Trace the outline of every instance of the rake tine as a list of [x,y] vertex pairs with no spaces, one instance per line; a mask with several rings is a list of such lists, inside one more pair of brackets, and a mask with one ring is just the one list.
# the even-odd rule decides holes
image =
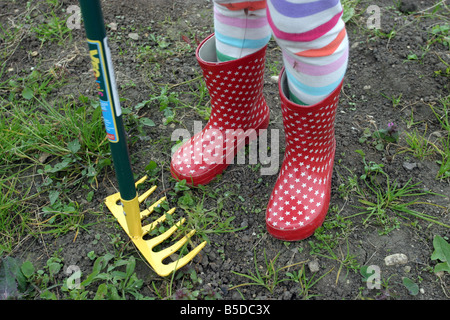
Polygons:
[[149,216],[154,210],[157,207],[166,200],[166,197],[164,196],[154,203],[149,207],[143,211],[141,213],[141,219],[143,219]]
[[162,261],[169,256],[180,249],[188,240],[190,238],[195,234],[195,230],[192,230],[186,235],[181,239],[169,247],[166,248],[154,254]]
[[184,223],[186,219],[184,218],[183,218],[180,220],[174,225],[166,231],[160,235],[153,238],[149,240],[147,240],[151,249],[152,249],[156,246],[161,243],[168,238]]
[[[168,264],[163,264],[163,260],[165,259],[180,249],[196,232],[195,230],[191,230],[188,234],[174,244],[169,247],[157,252],[152,251],[153,261],[157,263],[161,266],[161,269],[170,270],[177,270],[190,262],[203,248],[206,244],[206,241],[204,241],[193,249],[183,257],[175,261]],[[149,247],[152,248],[158,244],[162,241],[168,238],[176,229],[177,225],[181,225],[184,221],[180,221],[179,223],[166,232],[159,236],[160,239],[155,238],[149,241],[150,242]]]
[[139,180],[135,182],[135,187],[136,187],[140,184],[141,184],[146,180],[148,176],[146,175],[140,179]]
[[165,221],[167,216],[166,216],[167,214],[172,215],[176,208],[172,208],[163,215],[161,216],[156,220],[149,224],[142,227],[143,232],[143,236],[144,235],[156,228],[157,225]]
[[151,194],[152,194],[157,187],[158,186],[154,186],[151,188],[143,194],[142,195],[138,197],[139,204],[140,204]]
[[206,241],[203,242],[193,249],[187,254],[181,258],[176,261],[172,262],[168,264],[164,265],[167,270],[176,270],[184,266],[190,262],[203,248],[206,245]]

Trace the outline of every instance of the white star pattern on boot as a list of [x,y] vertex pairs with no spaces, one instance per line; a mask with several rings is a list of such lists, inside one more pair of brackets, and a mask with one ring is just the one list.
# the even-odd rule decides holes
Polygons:
[[281,170],[268,203],[266,215],[266,224],[270,233],[276,237],[287,240],[298,240],[307,236],[322,223],[329,205],[332,173],[335,150],[335,141],[334,124],[340,88],[337,88],[333,94],[319,104],[308,106],[300,106],[290,102],[283,94],[281,105],[286,143],[285,152]]
[[187,183],[199,184],[208,182],[232,163],[237,151],[258,134],[258,130],[267,128],[269,119],[269,110],[266,104],[262,91],[264,80],[265,56],[265,48],[244,58],[223,63],[207,63],[199,59],[199,63],[202,68],[205,82],[210,95],[212,108],[210,118],[205,128],[180,147],[175,153],[172,159],[171,170],[173,175],[179,180],[186,179]]

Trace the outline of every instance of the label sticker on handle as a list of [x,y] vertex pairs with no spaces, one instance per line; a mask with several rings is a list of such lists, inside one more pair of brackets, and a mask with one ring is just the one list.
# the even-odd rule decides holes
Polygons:
[[[107,137],[110,142],[117,143],[119,139],[116,122],[116,117],[121,116],[121,110],[116,86],[115,82],[113,69],[106,38],[105,37],[104,43],[94,40],[87,40],[89,46],[90,56],[93,68],[97,86],[96,89],[99,96],[105,128],[106,129]],[[109,69],[105,70],[105,65]],[[103,52],[105,53],[105,57],[103,56]],[[108,78],[108,74],[110,75],[110,79]],[[105,64],[105,59],[107,60]]]

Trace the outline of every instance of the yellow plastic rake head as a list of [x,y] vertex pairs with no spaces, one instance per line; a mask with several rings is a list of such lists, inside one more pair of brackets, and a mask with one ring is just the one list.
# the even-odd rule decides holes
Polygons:
[[[184,266],[192,260],[202,249],[206,245],[206,241],[203,242],[187,254],[176,261],[166,264],[162,261],[179,250],[195,233],[195,230],[190,231],[189,233],[172,245],[160,251],[153,251],[155,247],[167,239],[185,222],[184,218],[180,220],[168,230],[154,238],[144,239],[144,237],[161,223],[165,221],[167,214],[172,214],[177,208],[172,208],[153,222],[143,226],[141,221],[147,217],[167,198],[163,197],[141,212],[139,206],[148,196],[152,194],[157,187],[153,186],[143,194],[130,201],[123,201],[119,193],[111,195],[106,198],[105,203],[111,212],[139,250],[155,271],[159,276],[168,276],[174,271]],[[136,182],[136,186],[144,182],[147,177],[145,177]]]

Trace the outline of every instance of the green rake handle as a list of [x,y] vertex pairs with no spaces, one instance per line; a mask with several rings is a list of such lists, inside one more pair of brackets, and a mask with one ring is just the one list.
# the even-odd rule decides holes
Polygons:
[[79,0],[86,33],[89,50],[97,86],[97,91],[99,96],[105,128],[109,142],[120,193],[122,200],[133,200],[137,195],[131,165],[124,127],[122,119],[122,112],[118,95],[110,52],[107,40],[102,10],[99,0]]

